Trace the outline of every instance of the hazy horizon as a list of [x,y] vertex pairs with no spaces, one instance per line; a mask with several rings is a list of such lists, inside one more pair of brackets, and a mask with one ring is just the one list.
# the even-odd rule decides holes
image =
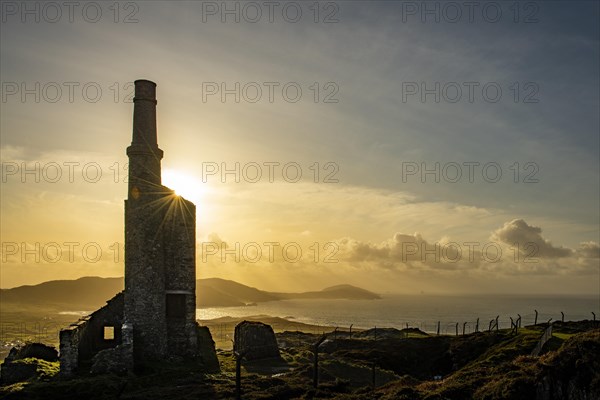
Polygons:
[[[404,296],[402,295],[413,296],[423,295],[430,296],[456,297],[465,296],[488,296],[493,297],[514,296],[540,298],[546,297],[550,298],[571,297],[597,297],[600,307],[600,294],[596,292],[566,293],[530,292],[479,292],[475,291],[455,292],[428,292],[415,290],[411,291],[396,292],[390,291],[377,291],[377,289],[366,286],[352,285],[372,292],[384,296],[388,295],[397,296]],[[69,281],[84,278],[99,278],[103,279],[120,278],[124,278],[124,276],[109,276],[105,277],[93,276],[83,276],[75,279],[58,279],[46,281],[34,282],[22,285],[7,287],[0,287],[0,289],[7,290],[27,286],[35,286],[44,283],[55,281]],[[277,286],[271,287],[253,286],[240,280],[227,279],[241,284],[250,287],[269,292],[274,292],[281,291]],[[316,284],[311,287],[307,287],[297,292],[319,291],[334,286],[348,284],[342,281],[333,285],[319,286]],[[215,276],[198,279],[226,279]],[[293,294],[297,291],[291,291]]]

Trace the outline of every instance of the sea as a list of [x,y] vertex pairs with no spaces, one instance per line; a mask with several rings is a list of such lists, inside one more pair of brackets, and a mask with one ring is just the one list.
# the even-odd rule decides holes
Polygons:
[[284,318],[289,320],[313,325],[346,328],[351,327],[361,329],[392,327],[400,329],[408,327],[418,328],[426,332],[436,332],[439,321],[440,333],[453,334],[458,322],[460,333],[465,327],[465,333],[474,332],[479,318],[479,330],[488,329],[491,320],[498,318],[499,329],[511,327],[511,316],[515,321],[520,314],[522,326],[533,324],[538,311],[537,322],[560,321],[564,312],[564,321],[589,320],[594,318],[592,312],[596,314],[596,319],[600,320],[600,295],[559,296],[519,295],[422,295],[382,295],[382,299],[370,300],[284,300],[260,303],[251,306],[235,307],[218,307],[197,309],[197,318],[202,320],[213,319],[228,316],[237,318],[264,315]]

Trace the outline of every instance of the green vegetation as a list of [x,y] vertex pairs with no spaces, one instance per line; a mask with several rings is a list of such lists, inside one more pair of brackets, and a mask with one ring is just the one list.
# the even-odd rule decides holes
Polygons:
[[[535,399],[539,391],[552,393],[559,391],[571,390],[575,393],[568,396],[564,393],[554,398],[596,398],[600,393],[600,378],[597,373],[600,368],[600,362],[595,358],[600,350],[600,330],[584,331],[594,324],[582,323],[579,328],[585,333],[573,334],[566,341],[555,336],[554,348],[560,340],[560,345],[557,350],[550,351],[546,347],[546,353],[540,357],[532,357],[528,355],[537,342],[540,332],[536,329],[522,329],[517,336],[511,337],[505,331],[500,333],[501,340],[478,358],[441,381],[407,385],[395,382],[377,391],[383,393],[381,398],[442,399],[465,399],[469,398],[485,400],[505,399],[526,400]],[[559,334],[566,325],[556,324]],[[403,397],[402,393],[410,393],[410,397]]]
[[[406,331],[389,332],[389,337],[374,339],[362,332],[352,336],[338,333],[337,339],[324,342],[319,351],[319,388],[312,388],[313,364],[312,345],[321,335],[295,332],[277,333],[278,340],[287,342],[281,352],[282,360],[266,360],[243,364],[242,374],[243,399],[307,399],[318,398],[357,399],[464,400],[535,399],[539,394],[551,398],[597,398],[600,394],[600,361],[596,360],[600,350],[600,324],[589,321],[576,323],[554,323],[555,334],[539,358],[529,356],[544,331],[545,326],[525,327],[516,335],[507,330],[479,333],[462,336],[432,336]],[[235,360],[231,351],[218,350],[222,371],[217,374],[205,374],[193,363],[175,365],[158,363],[128,376],[80,376],[75,379],[64,380],[57,376],[57,363],[39,363],[38,367],[44,370],[39,379],[0,388],[0,398],[4,399],[88,399],[120,398],[125,399],[225,399],[235,397]],[[376,389],[371,388],[374,369]]]
[[59,372],[60,365],[58,361],[50,362],[45,360],[34,358],[23,358],[25,359],[16,360],[12,362],[13,365],[18,366],[30,366],[35,368],[36,374],[37,377],[34,380],[48,381],[52,378],[56,377]]

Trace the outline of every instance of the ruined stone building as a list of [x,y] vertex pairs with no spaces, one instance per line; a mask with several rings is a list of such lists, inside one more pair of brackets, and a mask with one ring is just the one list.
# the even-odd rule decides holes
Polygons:
[[68,375],[88,368],[94,372],[131,370],[135,365],[151,360],[169,360],[197,359],[209,369],[218,369],[213,341],[207,328],[199,326],[196,321],[195,205],[161,184],[161,160],[164,152],[158,147],[156,121],[156,84],[147,80],[136,80],[135,85],[132,144],[127,148],[129,164],[128,197],[125,201],[125,290],[118,294],[100,309],[60,332],[60,349],[61,373]]

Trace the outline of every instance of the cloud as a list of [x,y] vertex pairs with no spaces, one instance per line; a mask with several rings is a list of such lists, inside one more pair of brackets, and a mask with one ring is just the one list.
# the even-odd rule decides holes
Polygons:
[[339,239],[340,257],[350,263],[364,263],[373,262],[385,268],[402,269],[426,268],[435,269],[464,269],[477,267],[482,256],[480,251],[470,243],[460,243],[448,241],[438,242],[430,242],[426,240],[418,233],[411,234],[395,233],[391,238],[378,244],[359,241],[349,238]]
[[515,219],[504,223],[502,227],[492,232],[490,240],[485,242],[471,241],[454,241],[446,236],[439,241],[431,241],[426,239],[419,233],[412,234],[396,233],[390,238],[379,243],[374,243],[356,240],[348,237],[338,240],[340,259],[356,267],[368,268],[374,265],[384,269],[397,270],[464,270],[477,270],[488,273],[513,274],[543,274],[588,273],[596,270],[600,256],[600,246],[594,242],[583,242],[576,250],[564,247],[557,247],[543,237],[541,228],[529,225],[522,219]]
[[587,242],[581,242],[576,252],[577,256],[581,258],[597,259],[600,258],[600,246],[598,243],[591,241]]
[[542,228],[530,225],[522,219],[516,219],[507,222],[500,228],[493,232],[492,239],[518,248],[519,252],[527,253],[536,257],[554,259],[552,258],[570,257],[573,253],[572,249],[560,247],[556,247],[549,241],[542,237]]
[[[24,159],[25,150],[24,147],[18,146],[4,145],[0,147],[0,158],[3,162],[10,161],[20,161]],[[3,167],[4,169],[4,164]]]
[[220,246],[223,244],[226,249],[228,247],[227,242],[223,241],[217,233],[213,232],[209,234],[208,234],[206,243],[207,242],[213,243]]
[[[295,251],[286,257],[283,248],[286,242],[280,242],[272,251],[260,240],[251,249],[259,247],[263,254],[254,261],[255,253],[244,248],[249,243],[229,241],[229,247],[216,232],[208,235],[208,240],[215,243],[223,243],[223,248],[218,251],[214,248],[206,254],[199,253],[198,261],[201,266],[197,272],[203,276],[219,276],[227,279],[244,277],[245,281],[254,282],[259,287],[267,282],[280,287],[282,280],[304,288],[314,287],[314,281],[335,283],[348,280],[360,286],[367,282],[380,288],[391,291],[432,290],[447,290],[450,286],[462,291],[476,290],[527,292],[549,290],[560,291],[594,292],[593,283],[598,273],[600,246],[592,241],[582,243],[575,249],[555,246],[543,237],[541,228],[530,225],[520,218],[496,224],[498,228],[487,231],[488,240],[482,241],[458,239],[451,234],[441,235],[438,241],[420,233],[409,234],[397,232],[380,241],[361,240],[349,235],[339,239],[318,243],[319,252],[313,241],[292,242],[302,248],[302,256],[295,259]],[[522,238],[535,244],[537,250],[545,252],[546,257],[518,251],[511,239]]]

